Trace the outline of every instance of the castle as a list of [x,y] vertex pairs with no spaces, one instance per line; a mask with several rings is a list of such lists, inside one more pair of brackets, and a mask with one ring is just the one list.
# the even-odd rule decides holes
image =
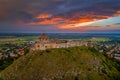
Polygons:
[[50,39],[46,34],[42,34],[39,38],[39,40],[35,41],[35,43],[31,46],[30,50],[34,51],[37,50],[43,50],[53,48],[65,48],[77,46],[83,46],[83,45],[87,46],[87,43],[83,43],[80,41],[66,40],[62,40],[55,38],[57,39]]

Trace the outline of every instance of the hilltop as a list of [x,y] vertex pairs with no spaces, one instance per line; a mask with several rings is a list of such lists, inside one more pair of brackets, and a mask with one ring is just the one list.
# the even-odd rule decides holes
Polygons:
[[97,80],[120,80],[120,73],[118,69],[120,68],[120,65],[117,64],[117,62],[111,60],[104,56],[104,55],[93,48],[87,47],[81,46],[83,47],[62,48],[58,49],[49,49],[42,51],[35,51],[23,56],[17,60],[10,66],[3,71],[1,72],[1,76],[3,79],[4,80]]

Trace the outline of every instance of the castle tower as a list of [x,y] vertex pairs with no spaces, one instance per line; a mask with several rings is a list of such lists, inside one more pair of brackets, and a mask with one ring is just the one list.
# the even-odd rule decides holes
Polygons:
[[48,43],[50,41],[48,36],[47,35],[43,33],[39,38],[39,41],[43,43]]
[[43,33],[39,38],[39,40],[48,40],[50,38],[45,34]]

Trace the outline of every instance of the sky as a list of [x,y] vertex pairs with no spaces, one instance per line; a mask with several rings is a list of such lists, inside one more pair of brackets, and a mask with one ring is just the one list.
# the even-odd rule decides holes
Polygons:
[[99,32],[97,31],[104,32],[108,31],[113,32],[119,32],[120,30],[120,0],[0,0],[0,33],[31,33],[50,32]]

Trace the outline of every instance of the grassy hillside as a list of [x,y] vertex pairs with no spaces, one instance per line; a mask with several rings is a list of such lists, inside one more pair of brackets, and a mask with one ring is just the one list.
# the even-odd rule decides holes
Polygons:
[[74,48],[63,49],[65,48],[59,49],[50,49],[43,51],[36,51],[28,54],[20,58],[10,66],[1,73],[1,78],[2,76],[3,80],[97,80],[120,80],[120,74],[117,68],[119,68],[119,65],[115,65],[117,64],[111,60],[110,60],[94,49],[93,48],[85,47],[72,47]]

